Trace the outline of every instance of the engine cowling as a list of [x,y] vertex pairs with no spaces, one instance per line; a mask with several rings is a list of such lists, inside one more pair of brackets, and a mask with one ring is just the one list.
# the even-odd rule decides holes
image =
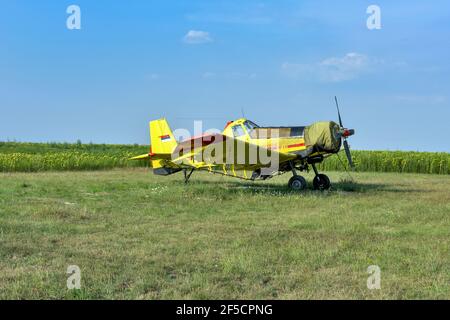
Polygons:
[[322,151],[332,153],[336,153],[340,150],[342,141],[341,137],[342,137],[341,127],[336,123],[332,121],[323,121],[321,122],[317,122],[310,125],[305,128],[305,145],[314,147],[318,151]]

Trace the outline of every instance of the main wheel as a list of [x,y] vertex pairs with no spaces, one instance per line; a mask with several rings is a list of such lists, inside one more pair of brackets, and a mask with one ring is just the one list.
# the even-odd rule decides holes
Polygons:
[[291,178],[288,183],[289,189],[290,187],[293,191],[294,190],[298,191],[306,189],[307,185],[307,183],[304,177],[296,175],[292,177]]
[[329,189],[331,185],[330,180],[327,175],[321,174],[319,174],[315,176],[313,180],[313,186],[315,190],[327,190]]

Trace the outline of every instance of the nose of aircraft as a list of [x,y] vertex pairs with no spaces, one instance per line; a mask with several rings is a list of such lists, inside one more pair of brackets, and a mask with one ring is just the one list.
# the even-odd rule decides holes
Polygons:
[[353,129],[351,129],[343,128],[341,134],[342,136],[346,138],[355,134],[355,130]]

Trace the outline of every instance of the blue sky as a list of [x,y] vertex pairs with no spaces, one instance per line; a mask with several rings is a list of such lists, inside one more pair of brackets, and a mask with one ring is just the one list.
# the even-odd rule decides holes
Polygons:
[[[0,140],[35,141],[70,141],[148,144],[148,121],[162,116],[166,117],[173,128],[193,128],[193,120],[204,120],[204,128],[222,128],[228,120],[240,117],[243,109],[247,117],[262,125],[306,125],[318,120],[336,120],[336,114],[333,97],[338,96],[345,125],[356,129],[357,134],[350,141],[353,149],[443,151],[450,152],[449,132],[450,98],[450,3],[446,1],[286,1],[95,1],[13,0],[2,2],[0,13]],[[381,30],[370,30],[366,27],[367,7],[376,3],[381,9]],[[76,3],[81,9],[81,30],[66,29],[67,7]]]

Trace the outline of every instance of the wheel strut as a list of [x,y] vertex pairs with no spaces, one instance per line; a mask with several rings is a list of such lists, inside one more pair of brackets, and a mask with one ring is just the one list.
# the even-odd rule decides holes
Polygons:
[[318,177],[319,173],[316,167],[315,163],[313,163],[311,164],[315,174],[316,177],[317,175]]
[[184,175],[185,184],[187,184],[192,174],[195,169],[196,168],[192,168],[189,173],[187,173],[187,169],[183,169]]
[[305,178],[297,174],[294,164],[292,161],[289,162],[293,175],[290,179],[288,183],[288,186],[290,189],[298,191],[306,189],[307,185]]
[[295,176],[297,176],[297,173],[294,165],[292,161],[289,161],[290,166],[293,174]]
[[316,167],[315,163],[314,163],[310,165],[312,165],[315,175],[314,179],[313,180],[313,185],[314,189],[319,190],[327,190],[329,189],[331,185],[330,180],[327,176],[323,174],[319,174],[319,173]]

